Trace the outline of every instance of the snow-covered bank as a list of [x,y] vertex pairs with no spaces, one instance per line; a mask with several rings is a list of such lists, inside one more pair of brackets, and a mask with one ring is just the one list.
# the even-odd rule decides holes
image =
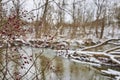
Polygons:
[[[35,71],[35,66],[31,67],[32,63],[28,63],[26,60],[27,56],[30,57],[32,55],[31,51],[32,53],[31,49],[29,50],[29,48],[33,48],[41,49],[45,50],[46,49],[52,49],[50,50],[54,52],[52,53],[56,53],[57,56],[61,56],[69,60],[77,63],[77,64],[81,63],[84,64],[88,64],[92,66],[94,66],[98,68],[107,67],[108,69],[112,67],[116,68],[120,67],[120,46],[113,43],[120,43],[120,39],[107,39],[109,40],[95,42],[90,39],[84,40],[85,39],[78,40],[72,39],[74,40],[67,39],[59,40],[55,39],[51,40],[43,39],[31,39],[25,40],[21,39],[17,39],[13,41],[8,41],[9,47],[28,47],[25,49],[29,51],[27,52],[24,52],[24,49],[22,52],[18,52],[21,54],[21,53],[25,55],[21,58],[25,58],[25,59],[21,60],[27,64],[23,64],[25,65],[20,67],[23,68],[20,73],[23,74],[25,73],[26,76],[27,77],[27,75],[30,75],[34,74],[30,72],[34,71]],[[6,48],[6,42],[3,41],[2,45],[4,45]],[[106,48],[104,50],[98,47]],[[97,47],[98,49],[94,51],[94,50],[91,49],[96,49]],[[120,76],[118,75],[116,75],[115,78]],[[107,47],[103,47],[106,45],[108,45]],[[30,71],[28,74],[27,72],[29,70]],[[26,56],[26,53],[30,53],[28,54]],[[28,61],[31,62],[31,59]],[[4,46],[0,47],[2,48]],[[101,51],[96,51],[99,50]],[[111,45],[112,42],[112,46]],[[106,74],[108,74],[107,72]],[[104,69],[103,70],[104,72]],[[118,71],[119,73],[119,70]]]
[[[68,56],[70,58],[78,59],[79,60],[84,61],[97,63],[102,64],[104,65],[105,63],[110,64],[112,63],[113,64],[116,66],[118,65],[119,67],[120,63],[120,59],[119,61],[120,55],[119,51],[116,52],[118,53],[116,54],[110,54],[114,52],[115,53],[116,51],[116,50],[120,50],[120,46],[117,45],[117,47],[111,47],[111,48],[104,51],[99,51],[101,52],[97,51],[91,51],[91,49],[94,49],[99,47],[105,45],[109,44],[109,42],[115,42],[119,43],[120,41],[120,39],[109,39],[103,42],[97,43],[94,42],[94,45],[92,40],[83,41],[81,40],[64,40],[60,41],[56,40],[52,40],[36,39],[30,39],[26,41],[21,39],[16,39],[15,41],[11,42],[9,40],[8,44],[12,46],[29,46],[37,48],[50,48],[54,50],[57,50],[58,52],[58,54]],[[5,47],[6,45],[3,41],[3,44],[1,44]],[[91,46],[89,45],[89,46],[85,44],[92,44],[91,45]],[[93,57],[98,59],[94,60],[96,59],[92,59],[90,58],[94,58]],[[75,53],[72,53],[72,55],[71,55],[71,51]],[[80,59],[78,58],[75,57],[80,57]],[[85,58],[87,59],[82,59]],[[113,66],[112,64],[111,66]],[[103,63],[100,63],[101,62]]]

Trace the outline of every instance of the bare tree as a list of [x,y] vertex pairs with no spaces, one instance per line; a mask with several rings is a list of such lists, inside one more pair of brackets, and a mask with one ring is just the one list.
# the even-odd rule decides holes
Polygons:
[[116,23],[117,23],[120,29],[120,7],[118,6],[117,5],[115,10],[114,8],[115,12],[115,18],[117,19]]
[[15,10],[15,14],[17,17],[17,19],[20,19],[20,10],[22,9],[22,5],[23,5],[25,1],[17,0],[12,0],[13,5]]
[[0,0],[0,21],[2,17],[2,5],[1,1],[3,0]]
[[34,6],[35,4],[35,9],[31,10],[36,12],[36,19],[32,22],[34,22],[34,26],[33,24],[35,31],[35,38],[40,38],[41,37],[41,33],[42,29],[41,31],[42,23],[42,19],[40,22],[40,17],[42,13],[40,12],[42,12],[42,8],[44,7],[44,3],[42,6],[42,4],[41,0],[38,2],[37,2],[34,0],[33,0]]
[[[58,8],[57,15],[58,15],[57,24],[57,28],[62,27],[60,26],[64,26],[65,21],[64,23],[65,13],[63,9],[65,9],[66,4],[65,1],[66,0],[61,0],[63,1],[59,1],[58,4],[60,8]],[[61,28],[60,33],[61,35],[63,32],[63,28]],[[62,8],[62,9],[61,10],[61,8]]]
[[47,27],[46,23],[47,25],[46,18],[48,10],[49,0],[45,0],[45,5],[43,11],[42,18],[41,18],[43,26],[43,33],[47,33],[47,29],[46,31]]
[[76,18],[75,13],[76,9],[75,0],[73,0],[72,7],[72,13],[73,25],[71,31],[71,38],[74,38],[75,34],[76,30],[75,32],[76,28],[75,23],[76,22]]
[[[104,30],[105,24],[106,8],[107,2],[106,0],[93,0],[95,5],[96,5],[97,9],[96,10],[96,15],[95,13],[96,17],[96,21],[102,18],[105,18],[102,20],[104,20],[101,25],[101,30],[100,37],[99,37],[98,32],[99,26],[98,28],[99,25],[97,25],[95,30],[96,34],[96,38],[97,37],[101,38],[102,38]],[[97,23],[99,24],[99,22]]]

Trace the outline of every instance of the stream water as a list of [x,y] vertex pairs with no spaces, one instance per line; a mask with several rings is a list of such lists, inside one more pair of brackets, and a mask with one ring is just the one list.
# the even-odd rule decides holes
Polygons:
[[[9,80],[14,80],[13,78],[14,76],[16,77],[17,75],[17,78],[22,77],[21,80],[109,80],[113,79],[109,76],[106,76],[101,73],[100,70],[97,69],[88,64],[78,63],[62,57],[58,56],[56,56],[56,54],[52,49],[48,49],[34,48],[26,46],[24,46],[18,49],[19,54],[21,57],[21,59],[16,59],[17,62],[11,61],[10,61],[8,65],[9,72],[8,76],[7,76]],[[2,72],[0,72],[1,77],[0,80],[4,79],[3,78]],[[15,72],[19,72],[16,76],[15,73]],[[10,74],[13,75],[13,77],[10,76]],[[18,61],[19,62],[19,64],[17,63]],[[42,53],[40,52],[43,51]],[[12,52],[11,54],[13,54]],[[4,60],[3,61],[4,63]]]

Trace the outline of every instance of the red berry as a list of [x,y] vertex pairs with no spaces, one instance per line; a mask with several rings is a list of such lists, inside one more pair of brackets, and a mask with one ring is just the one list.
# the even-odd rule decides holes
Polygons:
[[27,59],[27,57],[22,57],[25,59]]

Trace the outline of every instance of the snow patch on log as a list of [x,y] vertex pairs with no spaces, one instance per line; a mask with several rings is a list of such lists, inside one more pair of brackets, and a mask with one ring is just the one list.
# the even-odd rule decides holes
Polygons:
[[110,69],[106,70],[100,70],[104,73],[108,73],[106,74],[117,76],[115,77],[116,79],[114,80],[120,80],[120,72],[119,71],[111,70],[113,69]]

